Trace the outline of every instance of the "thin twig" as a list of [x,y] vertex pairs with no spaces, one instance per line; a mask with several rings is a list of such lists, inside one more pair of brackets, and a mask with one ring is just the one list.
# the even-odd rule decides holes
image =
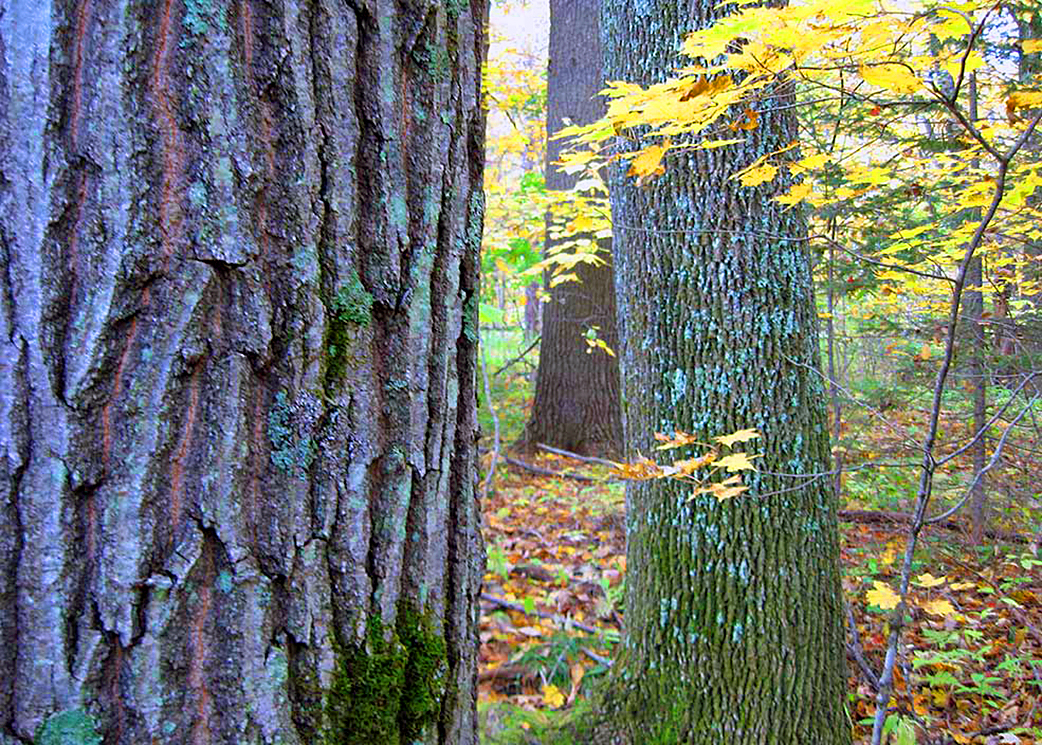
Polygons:
[[845,603],[847,614],[848,622],[851,632],[852,642],[847,645],[848,649],[854,657],[867,681],[875,691],[879,689],[879,679],[863,656],[861,643],[855,617],[849,603]]
[[[1001,407],[997,413],[966,443],[953,452],[937,461],[937,467],[942,466],[972,447],[986,432],[995,422],[999,420],[1015,399],[1017,395],[1034,377],[1038,373],[1033,373],[1024,380],[1010,395],[1009,401]],[[1028,404],[1028,408],[1039,397],[1035,396]],[[1018,415],[1014,421],[1018,421],[1023,415]]]
[[496,377],[514,364],[524,359],[527,354],[541,341],[541,335],[538,335],[523,352],[503,365],[500,369],[493,373],[492,377]]
[[[922,445],[923,458],[920,484],[916,499],[915,518],[908,534],[900,579],[899,595],[902,599],[891,615],[891,627],[883,669],[876,699],[876,710],[873,724],[872,745],[880,745],[892,692],[893,679],[902,627],[905,623],[906,605],[903,598],[907,597],[911,577],[914,554],[920,533],[925,524],[927,510],[932,495],[933,479],[937,464],[933,452],[938,436],[943,394],[953,359],[960,305],[970,263],[1003,198],[1010,161],[1024,144],[1042,119],[1041,111],[1004,156],[998,156],[998,168],[994,178],[994,189],[991,201],[967,245],[952,289],[944,356],[935,381],[928,433]],[[960,122],[972,128],[960,115]],[[953,104],[949,109],[957,113],[957,107]]]
[[973,481],[967,489],[962,499],[951,508],[938,515],[924,520],[928,524],[941,521],[946,519],[962,508],[972,495],[975,488],[987,472],[991,470],[998,462],[1009,434],[1015,426],[1033,406],[1039,395],[1035,395],[1011,423],[1005,429],[987,465],[978,471]]

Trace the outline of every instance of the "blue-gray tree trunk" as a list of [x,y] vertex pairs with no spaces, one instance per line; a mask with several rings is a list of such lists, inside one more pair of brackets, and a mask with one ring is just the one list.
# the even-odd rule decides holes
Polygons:
[[[705,494],[693,498],[690,484],[656,481],[632,484],[627,491],[628,565],[624,647],[614,675],[618,718],[634,743],[703,743],[714,745],[837,745],[850,742],[850,726],[844,711],[845,665],[839,573],[837,505],[831,482],[825,387],[820,373],[816,318],[802,213],[772,200],[788,187],[784,181],[749,190],[728,177],[757,157],[791,142],[797,135],[791,90],[783,89],[755,104],[760,122],[741,146],[695,153],[682,151],[666,160],[666,175],[640,188],[617,167],[611,179],[616,281],[622,342],[625,440],[631,454],[653,452],[655,432],[691,431],[703,441],[749,427],[763,434],[747,448],[762,454],[748,492],[724,504]],[[728,11],[713,0],[604,0],[603,33],[607,77],[647,85],[661,81],[683,61],[677,52],[682,35]],[[620,138],[620,148],[636,145]]]
[[0,0],[0,693],[0,743],[412,743],[476,743],[476,603],[484,565],[475,492],[475,358],[484,124],[479,91],[488,0],[204,1],[191,0]]

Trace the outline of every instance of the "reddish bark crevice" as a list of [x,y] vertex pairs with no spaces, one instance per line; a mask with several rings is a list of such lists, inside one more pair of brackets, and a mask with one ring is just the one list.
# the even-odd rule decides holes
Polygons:
[[70,130],[70,143],[74,151],[78,144],[79,123],[82,107],[82,87],[84,48],[90,16],[90,0],[80,0],[77,6],[74,42],[73,61],[72,103],[69,114]]
[[199,409],[200,389],[204,364],[198,364],[192,374],[188,392],[188,403],[179,443],[171,467],[169,508],[170,512],[170,527],[169,544],[174,545],[181,520],[185,463],[189,454],[195,424]]
[[209,721],[212,715],[211,708],[211,693],[207,685],[207,677],[206,668],[209,657],[209,648],[208,639],[212,633],[209,625],[212,602],[213,585],[216,578],[213,539],[208,533],[204,533],[203,550],[199,560],[202,577],[198,581],[197,599],[191,620],[188,683],[189,688],[194,697],[195,719],[192,725],[191,734],[192,745],[208,745],[211,740]]
[[[112,448],[112,408],[117,402],[122,391],[124,375],[130,355],[133,350],[139,327],[139,314],[135,314],[131,321],[123,351],[115,370],[112,391],[102,411],[102,468],[107,471],[108,464]],[[142,311],[149,307],[150,293],[150,288],[146,286],[142,293],[141,305]]]
[[162,236],[162,250],[163,266],[165,270],[180,238],[182,225],[180,181],[183,177],[183,166],[186,156],[182,133],[177,123],[174,103],[171,96],[167,68],[173,0],[165,0],[159,24],[157,48],[153,66],[151,85],[162,143],[163,172],[161,179],[159,213],[159,229]]

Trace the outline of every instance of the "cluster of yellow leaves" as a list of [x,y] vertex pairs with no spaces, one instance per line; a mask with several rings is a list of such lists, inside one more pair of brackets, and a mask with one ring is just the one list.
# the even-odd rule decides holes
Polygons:
[[[693,482],[696,486],[691,495],[691,499],[702,494],[711,494],[720,501],[731,499],[747,491],[749,487],[741,482],[740,471],[756,470],[752,460],[759,456],[739,451],[723,455],[720,450],[761,437],[754,429],[743,429],[731,434],[712,438],[715,445],[703,443],[694,435],[678,431],[671,434],[656,433],[655,438],[661,443],[655,450],[667,450],[697,445],[708,449],[700,456],[677,460],[667,465],[661,465],[650,459],[642,456],[632,463],[617,463],[614,469],[615,475],[628,480],[645,480],[671,478]],[[714,481],[709,480],[723,475],[722,480]]]
[[[1019,80],[1010,64],[981,52],[986,23],[998,13],[994,1],[974,0],[941,6],[936,3],[814,0],[777,7],[748,7],[750,2],[738,0],[733,13],[687,36],[681,51],[694,62],[679,67],[672,79],[647,87],[613,80],[607,84],[608,112],[604,119],[586,127],[568,127],[559,135],[572,137],[576,147],[562,159],[570,167],[591,170],[615,158],[628,161],[630,174],[642,185],[663,174],[672,151],[723,147],[742,141],[742,132],[756,128],[761,114],[794,101],[812,103],[822,112],[797,151],[795,142],[741,167],[731,176],[746,187],[766,189],[769,197],[788,207],[803,203],[812,208],[812,221],[831,224],[835,241],[855,249],[869,241],[879,246],[877,278],[883,281],[878,295],[860,310],[865,314],[936,313],[947,301],[951,277],[976,226],[969,210],[988,208],[995,197],[996,156],[1018,138],[1042,105],[1042,79]],[[1023,157],[1010,165],[1003,194],[980,249],[989,274],[983,290],[986,299],[1002,296],[1008,312],[1017,311],[1040,292],[1038,259],[1018,247],[1042,239],[1042,212],[1034,196],[1042,187],[1042,164]],[[907,207],[894,231],[879,245],[878,232],[889,216],[878,207],[885,200],[902,202]],[[971,123],[966,96],[972,74],[981,113]],[[1021,54],[1042,55],[1042,39],[1021,41]],[[1012,286],[1019,297],[1006,304]]]
[[570,191],[548,191],[537,197],[544,213],[550,216],[549,236],[555,241],[547,251],[543,260],[526,270],[523,274],[538,277],[547,271],[551,288],[564,282],[580,281],[575,269],[581,264],[597,266],[606,265],[607,258],[597,242],[611,236],[610,211],[606,187],[595,173],[581,180]]

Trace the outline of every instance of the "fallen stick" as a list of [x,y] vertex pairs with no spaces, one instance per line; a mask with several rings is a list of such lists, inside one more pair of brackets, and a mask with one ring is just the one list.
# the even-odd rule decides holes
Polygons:
[[[883,522],[906,523],[911,522],[913,518],[912,514],[904,513],[870,510],[840,510],[837,515],[841,521],[868,523],[879,523]],[[984,533],[988,537],[1018,543],[1027,543],[1029,539],[1020,534],[988,528]],[[965,526],[953,519],[937,522],[930,525],[953,531],[965,531]]]
[[600,464],[617,468],[619,464],[609,460],[596,457],[579,455],[579,454],[547,445],[542,443],[537,443],[537,447],[546,451],[557,454],[569,457],[583,462]]
[[567,478],[587,482],[595,482],[594,478],[585,475],[566,472],[559,472],[532,465],[514,458],[504,455],[503,458],[507,463],[539,475],[562,478]]
[[[571,626],[591,634],[599,634],[602,630],[562,616],[561,615],[535,609],[534,614],[542,618],[546,618],[552,620],[556,623],[566,627]],[[481,593],[481,599],[503,608],[530,615],[526,610],[522,604],[502,599],[487,593]]]

